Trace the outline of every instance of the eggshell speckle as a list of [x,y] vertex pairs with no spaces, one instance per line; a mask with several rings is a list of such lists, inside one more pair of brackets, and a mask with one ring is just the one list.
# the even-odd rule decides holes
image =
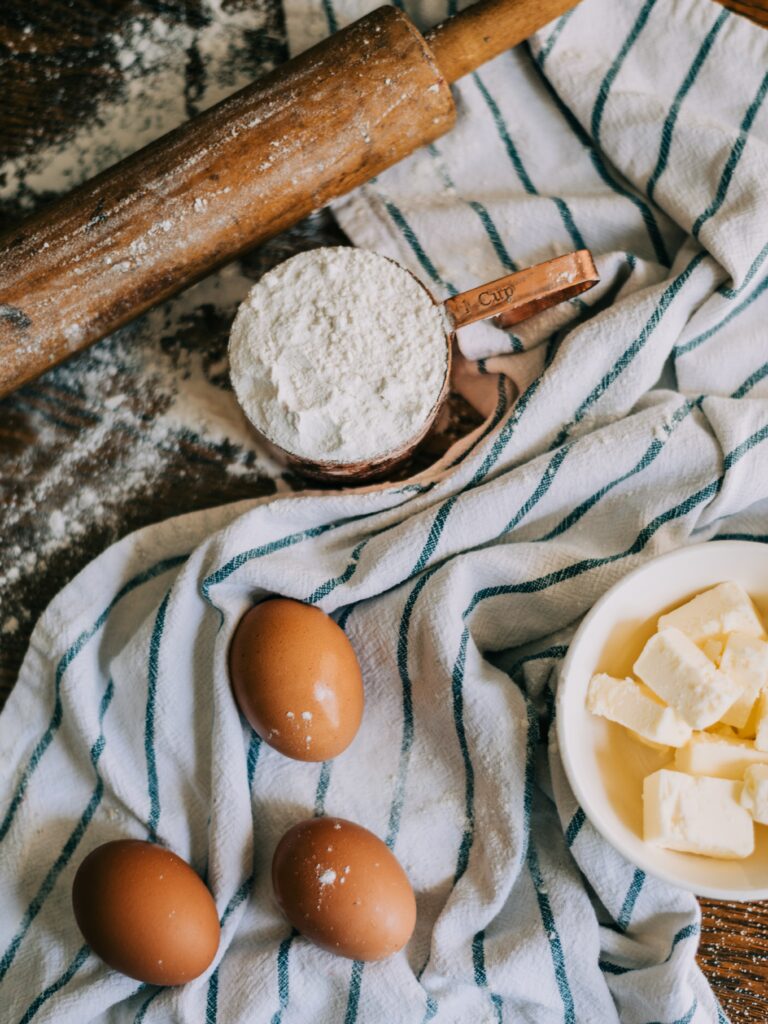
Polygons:
[[72,899],[75,918],[84,937],[95,953],[111,967],[133,978],[154,985],[179,985],[198,977],[210,965],[218,950],[220,929],[215,903],[209,891],[194,870],[177,855],[155,844],[134,840],[119,840],[97,847],[82,862],[74,879]]
[[351,743],[359,727],[363,709],[363,688],[360,668],[353,649],[343,630],[327,615],[317,608],[290,599],[273,598],[256,605],[243,616],[234,633],[229,656],[230,677],[234,694],[241,712],[264,741],[287,756],[304,761],[323,761],[337,756]]
[[272,884],[278,903],[292,925],[307,938],[322,948],[347,958],[369,961],[381,960],[397,952],[408,942],[415,926],[416,906],[413,891],[405,872],[387,846],[371,832],[352,822],[337,818],[317,818],[300,822],[285,833],[277,846],[272,863]]

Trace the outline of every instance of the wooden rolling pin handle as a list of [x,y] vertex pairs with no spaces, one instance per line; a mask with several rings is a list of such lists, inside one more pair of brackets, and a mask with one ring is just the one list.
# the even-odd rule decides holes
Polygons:
[[446,80],[451,84],[488,61],[523,41],[550,21],[576,6],[577,0],[481,0],[426,33],[425,38]]

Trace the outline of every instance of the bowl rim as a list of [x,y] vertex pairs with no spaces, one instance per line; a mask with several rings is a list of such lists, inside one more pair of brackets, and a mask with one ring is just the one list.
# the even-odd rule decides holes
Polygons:
[[616,581],[595,603],[580,623],[571,641],[560,671],[555,704],[556,708],[555,723],[559,753],[565,774],[576,799],[590,822],[600,835],[631,864],[639,868],[652,877],[704,898],[741,902],[768,899],[768,887],[751,889],[733,889],[689,883],[658,866],[651,857],[628,850],[624,845],[604,824],[587,789],[582,785],[574,764],[564,713],[567,682],[580,645],[593,623],[618,590],[645,573],[678,560],[696,558],[716,541],[718,550],[726,549],[759,547],[765,552],[768,548],[764,542],[738,539],[713,540],[682,546],[661,554],[644,562]]

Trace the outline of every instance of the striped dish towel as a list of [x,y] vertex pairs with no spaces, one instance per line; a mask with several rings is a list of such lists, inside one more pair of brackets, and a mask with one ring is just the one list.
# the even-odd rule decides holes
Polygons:
[[[337,215],[353,241],[399,259],[442,296],[577,246],[593,248],[603,276],[600,289],[505,333],[487,325],[464,336],[465,355],[497,395],[489,420],[450,461],[407,485],[355,492],[282,496],[188,515],[133,534],[105,552],[56,597],[37,626],[17,685],[0,719],[0,854],[0,1004],[3,1022],[240,1022],[373,1024],[439,1022],[698,1024],[725,1020],[694,959],[701,918],[694,898],[644,876],[601,841],[567,788],[551,728],[558,669],[576,622],[614,581],[646,559],[687,542],[738,536],[768,541],[768,198],[765,175],[768,135],[768,36],[706,0],[585,0],[574,12],[459,84],[457,130],[337,205]],[[231,699],[224,657],[235,623],[254,600],[272,591],[320,605],[346,629],[363,665],[368,704],[359,736],[341,758],[318,766],[286,760],[244,728]],[[69,893],[76,866],[95,845],[122,836],[157,838],[193,863],[215,894],[223,929],[220,953],[208,974],[181,989],[153,990],[110,971],[83,944],[70,912]],[[270,898],[269,864],[277,839],[297,818],[325,812],[352,818],[385,838],[412,878],[418,901],[418,927],[408,948],[387,962],[365,965],[332,958],[292,932]],[[286,0],[288,24],[296,50],[363,12],[357,0]],[[434,0],[411,12],[425,26],[447,11]],[[520,397],[512,405],[494,370],[513,379]]]

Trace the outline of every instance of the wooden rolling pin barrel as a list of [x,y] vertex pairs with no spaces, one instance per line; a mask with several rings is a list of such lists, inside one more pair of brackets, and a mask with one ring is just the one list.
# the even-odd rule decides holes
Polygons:
[[455,108],[448,84],[520,41],[574,5],[575,0],[484,0],[422,36],[405,14],[392,6],[378,9],[79,187],[0,239],[0,395],[7,394],[258,243],[278,233],[448,131],[454,124]]

